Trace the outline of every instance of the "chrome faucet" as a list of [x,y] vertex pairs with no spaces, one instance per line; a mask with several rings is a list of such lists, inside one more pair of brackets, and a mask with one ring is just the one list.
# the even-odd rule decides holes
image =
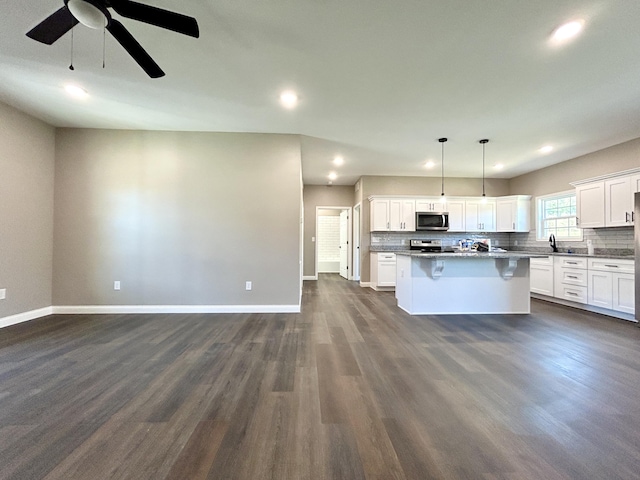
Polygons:
[[549,238],[550,246],[552,247],[552,251],[554,252],[558,252],[558,249],[556,243],[556,239],[554,234],[551,234]]

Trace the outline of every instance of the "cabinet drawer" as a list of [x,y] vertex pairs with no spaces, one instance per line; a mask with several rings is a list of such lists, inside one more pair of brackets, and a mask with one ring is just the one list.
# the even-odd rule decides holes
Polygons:
[[558,277],[562,284],[582,286],[586,287],[588,283],[588,275],[587,270],[576,269],[570,268],[561,268],[560,273]]
[[587,269],[587,258],[581,257],[559,256],[555,256],[555,266],[583,269]]
[[379,253],[377,254],[378,258],[378,262],[388,262],[390,261],[395,262],[396,260],[396,254],[394,253]]
[[622,273],[634,273],[634,261],[632,260],[598,258],[590,258],[588,261],[588,266],[589,270],[604,271],[608,271]]
[[553,265],[553,258],[554,257],[550,256],[549,257],[539,258],[531,258],[530,261],[530,265]]
[[586,285],[585,287],[569,285],[561,284],[563,285],[556,285],[555,292],[555,296],[562,299],[576,302],[586,304],[588,298],[587,289]]

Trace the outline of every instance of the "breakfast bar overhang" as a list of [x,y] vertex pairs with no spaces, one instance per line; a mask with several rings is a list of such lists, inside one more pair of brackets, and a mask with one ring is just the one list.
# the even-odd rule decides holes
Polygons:
[[525,314],[530,313],[530,290],[529,259],[545,257],[545,255],[511,252],[489,253],[471,252],[449,253],[429,253],[397,252],[395,295],[400,308],[413,315],[432,314]]

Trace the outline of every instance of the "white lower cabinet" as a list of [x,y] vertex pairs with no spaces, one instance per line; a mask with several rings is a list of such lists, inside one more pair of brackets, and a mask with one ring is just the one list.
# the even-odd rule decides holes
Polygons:
[[530,258],[530,291],[534,293],[550,296],[554,296],[554,274],[553,257],[547,257],[543,258]]
[[612,308],[615,310],[633,315],[635,314],[635,294],[634,290],[635,282],[633,274],[621,273],[614,273],[612,278],[613,288]]
[[635,314],[635,285],[634,260],[627,259],[596,258],[567,255],[558,255],[550,257],[530,260],[530,292],[585,305],[583,308],[627,319]]
[[635,295],[634,288],[635,284],[634,275],[634,260],[596,258],[598,259],[589,259],[589,296],[588,303],[591,305],[631,314],[635,314],[635,305],[634,301]]
[[372,252],[370,256],[371,260],[370,266],[371,270],[371,284],[372,288],[376,289],[380,287],[395,287],[396,281],[396,257],[395,253],[383,252]]
[[588,287],[587,262],[585,258],[555,256],[554,259],[554,292],[553,296],[561,299],[586,304],[588,299]]

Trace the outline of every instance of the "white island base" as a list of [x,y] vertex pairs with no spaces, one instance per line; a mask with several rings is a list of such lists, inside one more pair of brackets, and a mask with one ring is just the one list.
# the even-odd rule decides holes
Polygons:
[[396,297],[398,306],[410,314],[530,314],[530,298],[529,255],[459,254],[429,254],[407,253],[397,255],[396,274]]

